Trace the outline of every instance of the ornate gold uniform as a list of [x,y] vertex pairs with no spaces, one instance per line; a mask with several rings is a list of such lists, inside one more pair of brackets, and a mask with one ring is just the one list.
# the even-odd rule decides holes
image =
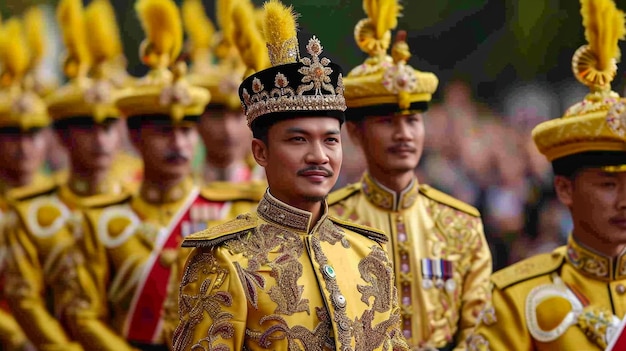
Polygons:
[[[590,235],[589,231],[599,229],[583,229],[576,227],[585,221],[574,218],[575,226],[566,246],[558,248],[551,253],[534,256],[494,274],[491,279],[493,289],[491,298],[480,318],[480,323],[468,340],[468,350],[604,350],[614,336],[619,323],[626,314],[626,300],[623,296],[626,291],[626,256],[624,252],[614,257],[608,257],[580,243],[576,236],[585,236],[589,246],[600,240],[595,234]],[[610,84],[617,70],[614,59],[619,53],[617,42],[626,30],[623,12],[618,10],[612,0],[581,0],[582,14],[589,45],[582,46],[574,54],[572,66],[578,80],[591,88],[592,92],[582,101],[570,107],[563,116],[540,124],[531,133],[539,150],[551,162],[556,175],[574,181],[578,172],[587,168],[608,172],[624,172],[626,160],[623,113],[626,100],[611,90]],[[601,41],[590,33],[602,33],[613,40]],[[576,196],[574,201],[590,201]]]
[[389,240],[387,249],[393,261],[403,321],[403,332],[409,344],[422,347],[428,346],[440,348],[457,344],[455,340],[463,340],[473,327],[489,293],[488,279],[491,272],[491,256],[484,235],[479,213],[476,209],[415,180],[400,195],[379,184],[366,172],[361,182],[336,191],[329,196],[330,213],[334,216],[379,229],[388,235]]
[[[174,337],[174,350],[191,350],[198,347],[213,348],[258,350],[262,349],[285,350],[307,349],[311,347],[321,350],[362,350],[407,349],[399,328],[400,317],[395,288],[387,284],[393,281],[392,264],[383,250],[386,239],[382,232],[324,215],[317,223],[312,223],[310,213],[287,205],[274,198],[268,192],[258,205],[257,212],[241,215],[234,220],[190,236],[183,243],[184,247],[196,247],[189,258],[181,287],[179,304],[181,323]],[[354,274],[357,267],[360,277]]]

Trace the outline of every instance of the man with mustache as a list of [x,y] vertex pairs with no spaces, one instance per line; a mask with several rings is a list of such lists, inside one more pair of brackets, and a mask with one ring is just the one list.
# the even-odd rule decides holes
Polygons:
[[[107,37],[93,36],[99,46],[88,46],[83,27],[82,9],[75,6],[76,2],[62,1],[57,8],[59,23],[62,29],[67,50],[64,71],[70,81],[46,97],[47,113],[52,117],[55,131],[68,151],[70,160],[69,178],[66,183],[34,192],[20,200],[11,202],[11,223],[3,228],[8,255],[4,290],[15,317],[34,346],[38,349],[81,350],[81,346],[69,338],[59,317],[67,310],[76,289],[71,283],[74,276],[90,272],[79,267],[86,258],[90,262],[92,271],[104,264],[99,256],[84,256],[79,249],[82,237],[83,227],[81,211],[89,201],[98,198],[103,203],[123,192],[123,185],[110,177],[110,171],[120,138],[120,132],[116,125],[119,121],[119,115],[113,104],[112,95],[116,93],[112,83],[104,73],[103,68],[111,57],[107,55],[112,41]],[[32,97],[14,104],[13,109],[26,111],[40,107]],[[34,84],[25,80],[25,87]],[[95,19],[96,24],[102,24],[101,19]],[[95,73],[88,76],[90,70]]]
[[[538,150],[552,163],[555,190],[559,200],[569,208],[573,222],[573,228],[566,244],[550,253],[536,255],[497,272],[490,278],[493,285],[492,297],[481,316],[480,323],[467,343],[470,350],[625,350],[625,344],[612,345],[623,330],[617,330],[626,314],[625,294],[626,290],[626,153],[625,124],[626,100],[610,89],[617,70],[616,59],[620,57],[619,42],[626,30],[623,13],[612,0],[583,0],[581,12],[588,45],[583,45],[575,51],[571,67],[576,78],[592,90],[583,100],[568,108],[563,116],[537,125],[531,133]],[[604,41],[594,33],[603,34]]]
[[143,159],[144,177],[137,193],[130,197],[120,197],[115,205],[98,208],[95,200],[85,213],[89,230],[85,235],[83,250],[88,257],[99,255],[106,257],[108,265],[93,273],[91,281],[76,279],[81,290],[67,315],[68,323],[73,335],[88,349],[109,350],[167,350],[168,327],[167,318],[171,281],[179,282],[178,258],[183,255],[178,248],[186,235],[206,228],[211,221],[226,218],[232,213],[245,212],[255,205],[262,193],[251,187],[235,186],[228,189],[202,188],[195,183],[192,176],[192,158],[198,141],[197,120],[211,97],[208,90],[189,84],[186,80],[186,65],[176,61],[182,44],[182,27],[179,10],[173,0],[140,0],[134,5],[147,37],[142,44],[140,52],[143,62],[151,69],[145,77],[140,78],[117,97],[116,106],[127,121],[131,140]]
[[[265,168],[269,187],[254,213],[242,214],[234,220],[187,237],[182,246],[195,248],[188,258],[179,298],[180,323],[174,335],[173,350],[215,349],[244,350],[268,349],[277,350],[408,350],[399,328],[400,319],[391,264],[384,250],[385,236],[380,231],[329,217],[325,198],[336,181],[342,159],[340,128],[344,117],[345,104],[340,67],[321,55],[323,47],[315,36],[306,45],[308,56],[299,59],[295,14],[277,0],[265,2],[264,30],[272,66],[268,69],[260,52],[265,46],[252,21],[240,30],[248,35],[247,65],[257,72],[246,78],[238,89],[253,136],[252,152],[258,164]],[[233,11],[245,11],[247,18],[253,18],[251,4],[241,3]]]
[[193,63],[189,78],[190,83],[207,88],[211,93],[211,100],[199,120],[198,130],[205,146],[205,164],[202,171],[202,179],[208,184],[215,181],[226,182],[223,186],[228,186],[230,182],[238,183],[253,180],[265,180],[263,169],[250,158],[249,144],[251,140],[251,133],[247,127],[237,90],[246,69],[234,44],[234,21],[228,8],[232,8],[226,0],[216,1],[216,14],[221,31],[211,35],[214,29],[210,19],[206,15],[201,0],[184,0],[182,8],[184,24],[189,37],[190,50]]
[[[405,32],[399,32],[389,56],[387,52],[391,39],[390,30],[396,27],[399,10],[396,0],[380,0],[373,3],[390,9],[385,20],[363,19],[356,25],[355,35],[358,45],[371,56],[362,64],[353,69],[344,80],[347,109],[346,113],[348,133],[353,141],[362,148],[367,164],[367,169],[360,182],[347,186],[329,195],[330,214],[376,228],[388,234],[388,251],[393,260],[397,287],[402,313],[402,330],[410,346],[419,350],[462,350],[466,336],[475,324],[476,318],[488,296],[488,278],[491,273],[491,257],[483,231],[480,215],[475,208],[419,182],[414,173],[422,153],[424,138],[424,112],[438,84],[437,77],[431,73],[417,71],[407,64],[410,55]],[[372,1],[364,1],[364,7],[369,16],[373,16]]]

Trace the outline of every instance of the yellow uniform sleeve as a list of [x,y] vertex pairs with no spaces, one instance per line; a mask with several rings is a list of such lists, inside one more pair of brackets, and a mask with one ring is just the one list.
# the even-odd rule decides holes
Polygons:
[[234,265],[227,258],[223,249],[218,248],[212,249],[196,249],[190,254],[180,286],[179,301],[179,310],[180,322],[173,336],[173,350],[218,349],[240,350],[244,349],[244,345],[247,316],[247,302],[242,283],[239,279]]
[[3,350],[13,351],[16,350],[20,350],[26,345],[27,341],[26,337],[12,315],[5,311],[0,309],[0,348]]
[[24,218],[13,227],[5,230],[8,249],[6,280],[6,296],[16,319],[29,339],[36,348],[43,351],[82,350],[79,344],[71,341],[58,319],[53,314],[53,309],[59,316],[64,307],[62,302],[68,300],[62,296],[60,292],[67,291],[64,286],[69,283],[76,272],[76,265],[79,255],[72,249],[74,241],[70,231],[66,227],[52,231],[48,227],[40,233],[35,234],[27,230]]
[[482,224],[480,224],[478,229],[478,235],[474,238],[475,242],[471,244],[472,261],[471,266],[463,282],[463,291],[460,314],[459,328],[455,350],[458,351],[466,350],[465,340],[475,327],[478,321],[478,317],[488,301],[490,294],[490,283],[489,279],[492,273],[492,259],[489,247],[485,237]]

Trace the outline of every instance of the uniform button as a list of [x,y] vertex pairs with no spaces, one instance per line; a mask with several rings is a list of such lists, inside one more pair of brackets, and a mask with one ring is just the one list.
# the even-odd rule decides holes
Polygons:
[[338,323],[339,328],[345,331],[348,331],[349,330],[349,326],[347,322],[346,321],[342,321]]
[[336,275],[334,268],[330,265],[326,264],[322,266],[322,270],[325,276],[330,279],[334,279]]
[[334,302],[336,307],[339,308],[344,308],[346,305],[346,298],[341,294],[337,293],[333,295],[333,302]]
[[616,292],[621,295],[625,293],[626,291],[626,287],[622,284],[618,284],[616,287]]

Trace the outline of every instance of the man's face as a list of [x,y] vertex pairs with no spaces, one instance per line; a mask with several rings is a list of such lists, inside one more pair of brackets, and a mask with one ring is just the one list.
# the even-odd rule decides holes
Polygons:
[[191,175],[193,154],[198,141],[197,131],[195,126],[191,124],[187,124],[176,126],[167,122],[152,123],[148,122],[142,125],[140,129],[133,131],[133,140],[135,145],[140,152],[144,161],[145,174],[152,174],[155,179],[161,179],[166,180],[182,178]]
[[242,111],[236,112],[224,109],[208,109],[201,118],[198,129],[206,147],[207,159],[216,166],[224,168],[234,162],[244,158],[249,149],[248,147],[252,136],[250,131],[246,124],[245,116]]
[[424,129],[421,112],[409,115],[398,115],[376,116],[367,117],[360,123],[349,122],[349,133],[363,149],[369,168],[375,168],[383,174],[396,174],[414,171],[418,164],[423,151]]
[[111,166],[120,143],[121,135],[120,120],[116,119],[101,124],[97,124],[73,126],[69,126],[62,138],[65,145],[68,151],[71,162],[76,167],[87,170],[102,171],[108,170]]
[[40,168],[45,158],[46,145],[45,136],[42,130],[23,132],[17,130],[14,132],[6,132],[0,133],[0,167],[4,168],[5,172],[16,178],[34,175]]
[[570,209],[574,223],[575,231],[579,235],[584,235],[585,242],[595,242],[602,245],[621,244],[626,244],[626,172],[616,173],[607,173],[598,168],[581,170],[572,180],[561,176],[555,176],[555,187],[560,200]]
[[296,118],[279,122],[269,128],[267,144],[257,139],[253,140],[253,153],[259,164],[265,167],[268,183],[273,195],[288,203],[319,202],[325,198],[335,184],[341,167],[342,159],[340,124],[337,119],[328,117],[311,117],[309,118]]

